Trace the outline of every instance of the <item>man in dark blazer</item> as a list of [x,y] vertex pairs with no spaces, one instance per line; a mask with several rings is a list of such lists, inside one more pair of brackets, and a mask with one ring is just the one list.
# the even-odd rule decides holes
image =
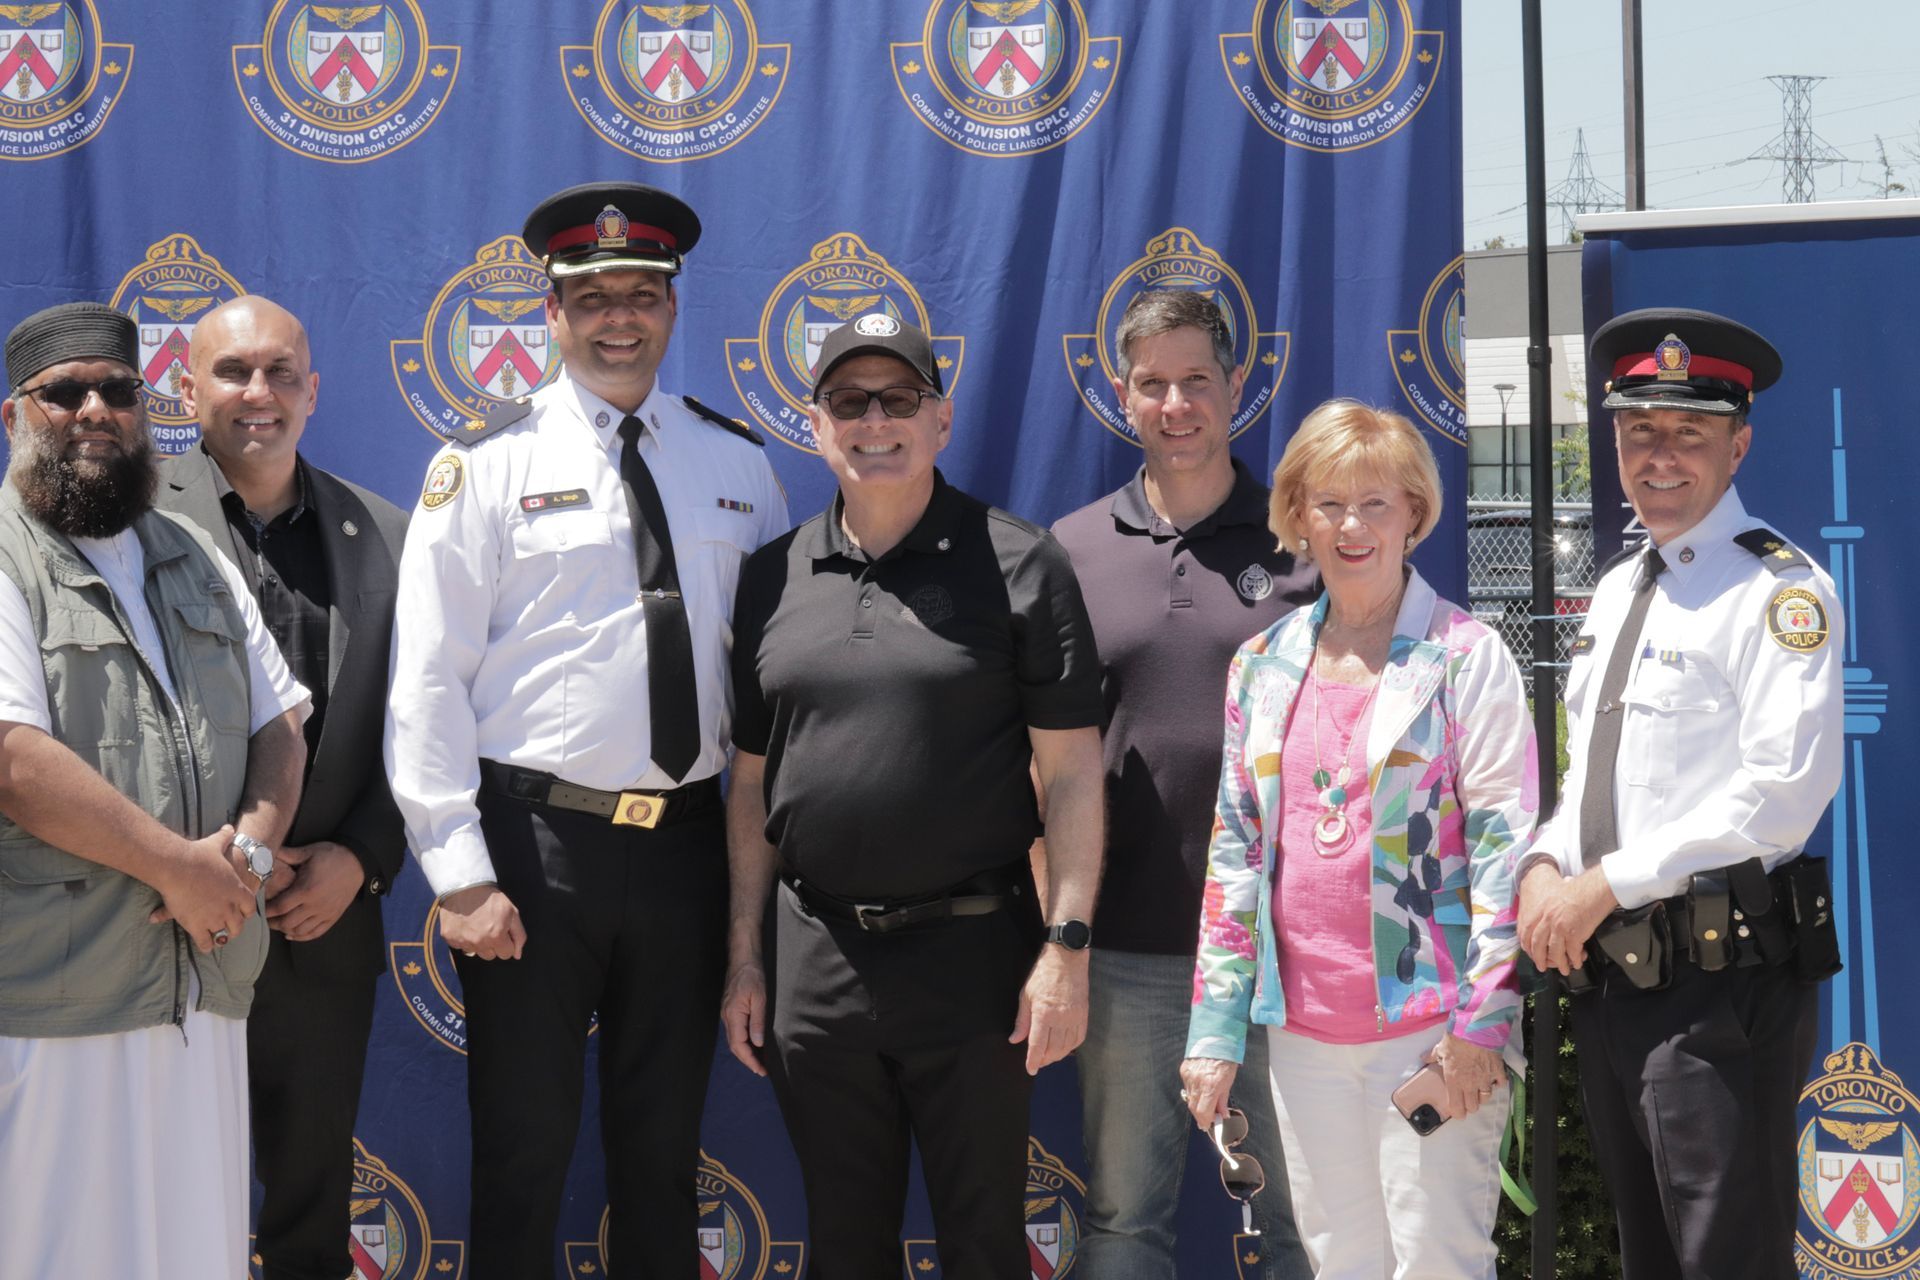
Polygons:
[[404,860],[404,834],[384,773],[381,750],[396,575],[407,519],[394,504],[305,462],[296,449],[319,387],[303,325],[284,309],[261,297],[246,295],[209,312],[196,326],[182,400],[198,416],[202,443],[163,465],[157,505],[194,520],[239,567],[293,673],[314,693],[304,793],[266,889],[272,941],[247,1029],[255,1172],[265,1190],[255,1229],[265,1280],[337,1280],[355,1273],[349,1224],[355,1122],[378,977],[385,967],[380,901]]

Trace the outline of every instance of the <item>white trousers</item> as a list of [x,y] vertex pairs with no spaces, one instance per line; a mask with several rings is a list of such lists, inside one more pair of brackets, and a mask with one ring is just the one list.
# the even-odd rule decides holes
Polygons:
[[110,1035],[36,1039],[0,1037],[0,1252],[0,1277],[120,1280],[227,1280],[246,1276],[249,1235],[249,1136],[245,1022],[190,1010],[183,1029],[169,1025]]
[[1270,1066],[1298,1228],[1317,1280],[1494,1280],[1496,1252],[1491,1238],[1499,1194],[1498,1147],[1512,1101],[1506,1083],[1472,1116],[1451,1120],[1427,1137],[1418,1136],[1392,1105],[1390,1093],[1416,1071],[1445,1030],[1443,1025],[1398,1038],[1358,1045],[1327,1044],[1277,1028],[1269,1029]]

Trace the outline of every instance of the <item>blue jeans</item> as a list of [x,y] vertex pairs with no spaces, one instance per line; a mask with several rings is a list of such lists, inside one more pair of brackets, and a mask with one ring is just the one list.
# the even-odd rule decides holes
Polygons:
[[[1091,952],[1089,1033],[1077,1053],[1089,1180],[1086,1198],[1087,1223],[1079,1257],[1089,1280],[1174,1280],[1176,1219],[1193,1121],[1179,1095],[1179,1067],[1186,1045],[1194,963],[1192,958],[1095,949]],[[1296,1231],[1269,1080],[1267,1037],[1255,1027],[1230,1102],[1247,1114],[1251,1133],[1242,1149],[1255,1156],[1267,1173],[1267,1187],[1253,1199],[1254,1224],[1264,1235],[1265,1280],[1305,1280],[1312,1275]]]

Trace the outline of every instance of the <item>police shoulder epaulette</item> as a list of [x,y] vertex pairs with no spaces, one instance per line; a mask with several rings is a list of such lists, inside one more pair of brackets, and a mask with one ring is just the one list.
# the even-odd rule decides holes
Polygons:
[[1596,581],[1618,566],[1641,556],[1644,552],[1646,544],[1643,540],[1628,543],[1619,551],[1600,566],[1596,574]]
[[1759,558],[1770,571],[1777,575],[1798,567],[1805,567],[1811,564],[1804,554],[1774,531],[1763,527],[1746,531],[1733,537],[1736,543]]
[[747,440],[757,446],[764,447],[764,438],[758,433],[741,421],[725,416],[703,404],[693,397],[682,395],[682,399],[689,410],[701,417]]
[[484,416],[467,420],[458,431],[450,436],[450,442],[465,446],[471,446],[526,418],[532,411],[531,396],[522,396],[497,408]]

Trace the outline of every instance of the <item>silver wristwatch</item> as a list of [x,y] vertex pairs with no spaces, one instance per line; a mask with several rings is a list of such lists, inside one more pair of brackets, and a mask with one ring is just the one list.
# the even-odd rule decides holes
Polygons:
[[248,869],[256,878],[258,885],[263,885],[274,869],[274,857],[270,848],[262,842],[244,833],[235,833],[231,843],[245,855]]

